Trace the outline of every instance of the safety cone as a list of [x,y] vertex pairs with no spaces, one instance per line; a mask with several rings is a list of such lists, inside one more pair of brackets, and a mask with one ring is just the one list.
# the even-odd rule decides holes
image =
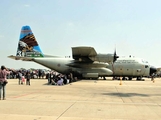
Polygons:
[[122,85],[122,78],[120,78],[120,84],[118,85]]

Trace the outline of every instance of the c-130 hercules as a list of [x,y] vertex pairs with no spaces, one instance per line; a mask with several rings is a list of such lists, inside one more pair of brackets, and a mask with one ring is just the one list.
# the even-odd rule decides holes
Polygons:
[[12,55],[7,57],[17,60],[28,61],[32,61],[51,69],[63,74],[71,74],[72,72],[73,76],[75,76],[83,78],[90,78],[107,77],[111,76],[116,77],[127,77],[130,79],[134,78],[132,77],[137,77],[137,79],[140,79],[145,76],[149,76],[156,72],[156,68],[155,67],[151,67],[148,63],[138,58],[130,58],[126,59],[120,58],[116,55],[116,51],[112,54],[97,54],[97,53],[93,47],[79,46],[81,47],[72,47],[72,57],[74,58],[67,58],[55,56],[47,55],[43,54],[43,53],[40,48],[38,43],[35,38],[30,28],[30,26],[23,26],[21,30],[20,37],[18,44],[18,46],[16,56]]

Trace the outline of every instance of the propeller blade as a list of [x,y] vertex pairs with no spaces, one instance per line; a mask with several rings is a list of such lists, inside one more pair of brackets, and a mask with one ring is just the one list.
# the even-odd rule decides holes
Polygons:
[[117,59],[118,58],[120,57],[118,55],[117,57],[116,50],[115,48],[114,55],[113,64]]

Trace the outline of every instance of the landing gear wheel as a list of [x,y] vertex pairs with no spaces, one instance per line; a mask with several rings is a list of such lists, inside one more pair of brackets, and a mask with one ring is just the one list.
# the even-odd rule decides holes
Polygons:
[[132,77],[128,77],[128,80],[132,80]]
[[137,77],[137,80],[142,80],[142,79],[141,75],[140,77]]

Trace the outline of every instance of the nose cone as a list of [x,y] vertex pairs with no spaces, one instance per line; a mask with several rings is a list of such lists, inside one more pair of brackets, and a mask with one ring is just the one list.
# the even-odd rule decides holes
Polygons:
[[150,76],[154,73],[158,72],[157,71],[157,68],[153,67],[150,67]]

